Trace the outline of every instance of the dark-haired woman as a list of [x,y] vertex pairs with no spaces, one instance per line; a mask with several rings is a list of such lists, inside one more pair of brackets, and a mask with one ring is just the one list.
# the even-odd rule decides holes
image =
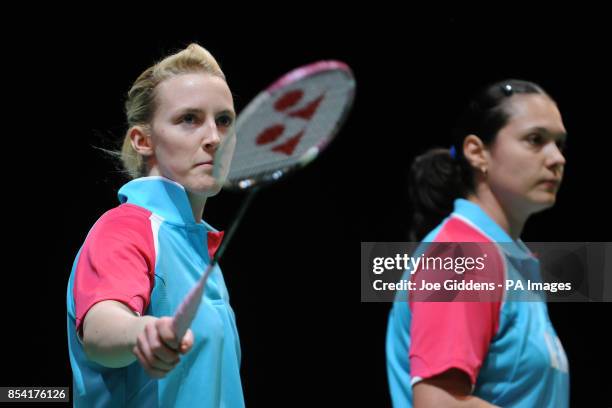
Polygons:
[[[451,149],[434,149],[417,158],[412,166],[410,188],[415,211],[413,237],[424,242],[485,242],[499,244],[499,263],[496,272],[501,276],[539,275],[539,263],[519,238],[529,216],[554,205],[563,174],[565,159],[563,154],[566,132],[557,104],[540,86],[527,81],[507,80],[487,86],[471,102],[461,117],[455,130]],[[387,336],[387,370],[394,407],[492,407],[567,407],[569,402],[569,375],[566,355],[548,316],[544,302],[506,301],[505,292],[496,301],[484,302],[463,301],[431,302],[417,301],[408,294],[401,293],[390,312]],[[417,278],[420,271],[411,271]]]

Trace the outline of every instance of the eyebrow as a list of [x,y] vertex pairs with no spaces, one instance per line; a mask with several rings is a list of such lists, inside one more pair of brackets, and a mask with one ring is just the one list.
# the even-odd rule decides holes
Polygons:
[[[193,113],[202,114],[206,112],[200,108],[196,108],[188,107],[186,108],[182,108],[178,110],[178,112],[183,113]],[[233,118],[231,119],[235,119],[236,115],[234,111],[230,109],[225,109],[221,111],[216,113],[217,115],[220,114],[227,114]]]
[[568,134],[565,132],[552,132],[547,128],[541,127],[536,127],[528,128],[527,133],[535,132],[534,131],[542,133],[551,134],[557,139],[564,141],[567,139]]

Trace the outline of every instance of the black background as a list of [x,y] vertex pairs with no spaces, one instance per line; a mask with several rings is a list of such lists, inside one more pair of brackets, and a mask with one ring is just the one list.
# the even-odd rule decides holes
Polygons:
[[[358,85],[353,111],[332,146],[305,170],[259,194],[222,262],[241,336],[243,385],[248,406],[291,405],[296,401],[324,406],[348,403],[380,407],[390,406],[386,380],[384,342],[389,304],[359,303],[357,251],[360,241],[406,241],[411,210],[406,191],[406,170],[414,156],[433,146],[448,146],[451,123],[471,92],[483,84],[508,77],[537,81],[557,100],[569,133],[566,176],[555,207],[530,219],[523,235],[523,241],[609,241],[608,200],[611,148],[609,129],[610,88],[609,31],[597,18],[568,17],[564,20],[513,14],[484,19],[456,15],[394,18],[391,13],[350,21],[320,13],[301,23],[268,16],[264,24],[241,27],[186,23],[179,29],[164,29],[163,20],[94,24],[87,19],[48,25],[17,38],[9,38],[4,65],[5,133],[3,138],[5,241],[3,285],[5,319],[3,334],[4,358],[0,386],[72,386],[66,339],[65,290],[72,262],[88,231],[99,216],[116,205],[116,190],[126,181],[116,174],[112,163],[91,145],[108,146],[111,141],[122,139],[125,128],[123,99],[134,78],[155,61],[195,40],[210,50],[221,64],[233,92],[238,111],[271,82],[292,68],[321,59],[339,59],[352,66]],[[572,406],[609,406],[610,358],[607,331],[612,304],[549,304],[550,315],[570,360]],[[220,230],[227,227],[244,196],[224,192],[206,204],[205,219]]]

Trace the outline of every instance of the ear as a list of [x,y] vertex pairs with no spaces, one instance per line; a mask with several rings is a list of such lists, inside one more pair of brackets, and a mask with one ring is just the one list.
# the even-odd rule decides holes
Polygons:
[[488,168],[488,153],[486,147],[482,141],[478,136],[472,134],[467,136],[464,140],[463,145],[463,152],[464,156],[473,168],[481,170]]
[[132,127],[129,131],[129,136],[132,146],[137,153],[143,156],[147,157],[153,155],[153,144],[151,136],[149,131],[143,126],[136,125]]

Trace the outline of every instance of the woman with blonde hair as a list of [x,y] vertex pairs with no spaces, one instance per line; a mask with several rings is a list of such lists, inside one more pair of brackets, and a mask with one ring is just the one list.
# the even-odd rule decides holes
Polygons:
[[89,232],[74,261],[67,292],[69,353],[73,374],[74,406],[117,407],[121,406],[172,407],[243,407],[244,403],[239,371],[240,363],[240,346],[234,315],[221,271],[217,265],[210,275],[199,311],[190,329],[183,338],[176,338],[171,317],[182,300],[205,270],[223,236],[202,219],[206,200],[219,192],[228,170],[235,143],[233,98],[224,75],[214,57],[198,44],[191,44],[185,49],[164,59],[146,70],[139,76],[128,93],[126,107],[128,127],[120,157],[126,172],[132,179],[118,191],[120,205],[103,214]]

